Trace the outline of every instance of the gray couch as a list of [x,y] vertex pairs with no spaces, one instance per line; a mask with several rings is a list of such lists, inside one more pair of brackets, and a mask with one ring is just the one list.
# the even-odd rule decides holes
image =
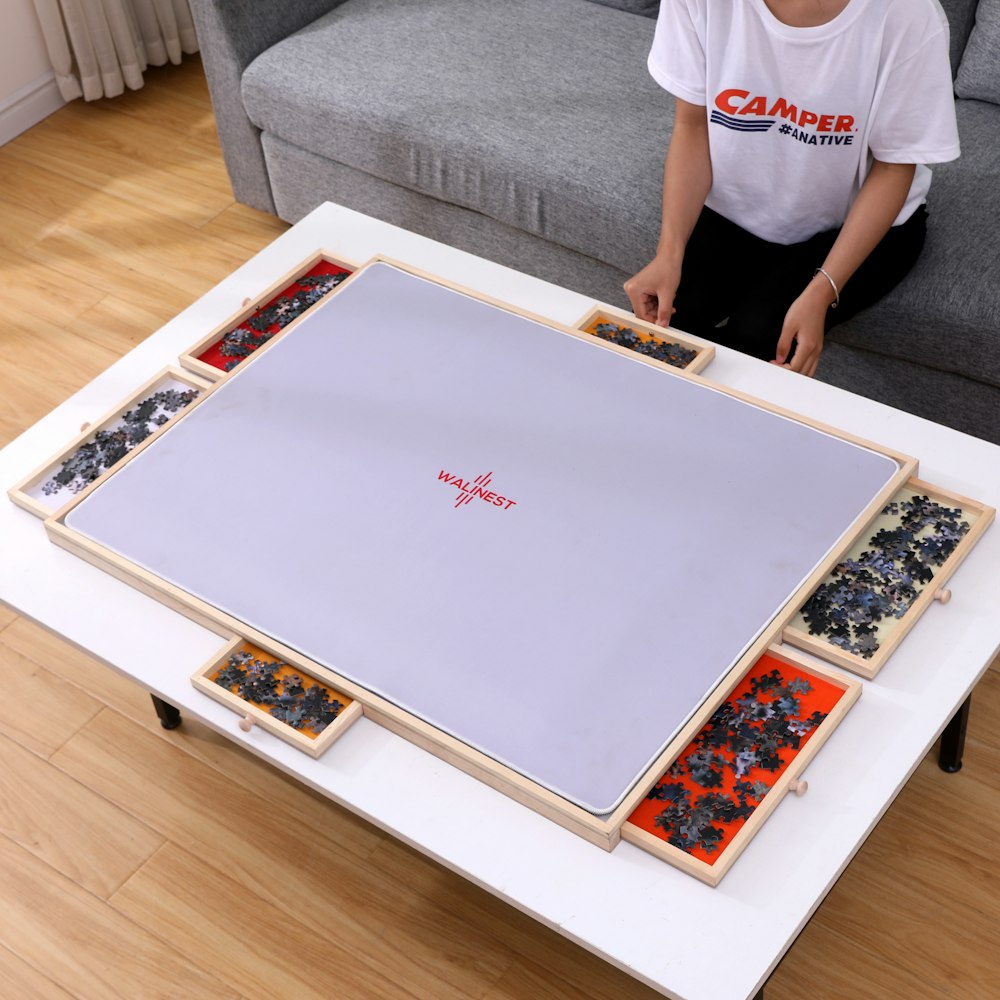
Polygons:
[[[227,168],[238,200],[293,222],[327,199],[610,302],[626,305],[621,283],[650,259],[658,236],[662,160],[672,122],[673,99],[652,82],[645,68],[658,0],[191,0]],[[820,378],[1000,444],[1000,0],[943,0],[951,23],[962,159],[934,169],[928,243],[917,267],[886,300],[835,330],[822,361]]]

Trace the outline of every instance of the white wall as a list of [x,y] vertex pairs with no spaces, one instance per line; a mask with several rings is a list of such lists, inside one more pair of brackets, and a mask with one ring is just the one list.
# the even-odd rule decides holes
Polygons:
[[0,145],[42,120],[65,103],[59,92],[32,0],[0,0]]

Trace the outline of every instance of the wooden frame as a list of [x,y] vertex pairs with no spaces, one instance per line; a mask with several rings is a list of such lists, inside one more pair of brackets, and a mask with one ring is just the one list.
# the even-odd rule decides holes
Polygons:
[[317,759],[363,714],[362,704],[329,687],[326,683],[295,664],[296,671],[315,683],[327,688],[347,702],[334,721],[315,737],[311,737],[288,724],[277,719],[273,715],[217,683],[213,677],[234,653],[245,650],[252,654],[258,651],[273,655],[268,649],[250,643],[240,635],[230,641],[192,676],[192,684],[201,692],[232,709],[241,716],[240,728],[247,732],[255,725]]
[[[805,745],[783,769],[779,777],[735,836],[711,864],[696,857],[626,820],[622,828],[622,838],[713,887],[719,883],[756,833],[789,791],[805,792],[805,783],[800,780],[804,770],[861,695],[862,684],[777,646],[771,646],[764,652],[770,657],[788,664],[797,670],[820,678],[844,692],[836,704]],[[753,669],[757,660],[747,665],[737,683]],[[726,693],[726,697],[737,686],[735,682]]]
[[[283,291],[319,264],[325,261],[353,274],[358,268],[357,264],[343,259],[325,250],[318,250],[295,266],[253,299],[244,299],[241,308],[185,352],[178,358],[181,366],[210,382],[215,382],[225,377],[228,372],[202,360],[201,356],[229,333],[238,327]],[[271,337],[262,348],[284,334],[283,330]]]
[[[113,409],[97,420],[83,425],[79,434],[68,444],[24,479],[8,490],[8,496],[14,503],[38,517],[45,519],[58,510],[60,505],[48,506],[30,495],[29,491],[50,476],[82,447],[91,441],[95,435],[121,419],[124,414],[135,407],[155,391],[157,386],[170,379],[203,392],[208,389],[210,383],[176,367],[168,366],[155,375]],[[158,434],[185,411],[181,410],[153,434]],[[113,466],[100,475],[99,482],[112,470]]]
[[[901,641],[921,616],[935,600],[945,603],[950,599],[950,592],[944,586],[994,519],[996,509],[913,477],[901,487],[893,499],[900,499],[907,495],[923,495],[945,506],[961,508],[964,514],[974,516],[969,529],[943,564],[936,570],[933,580],[923,588],[901,618],[897,619],[876,652],[869,658],[844,649],[796,625],[793,616],[782,637],[784,641],[836,665],[870,679],[875,677]],[[878,511],[860,533],[853,548],[859,546],[868,535],[879,515]]]
[[[55,543],[222,635],[238,634],[361,703],[366,716],[608,851],[617,846],[623,824],[673,759],[687,746],[758,657],[778,638],[791,616],[848,549],[859,531],[914,472],[917,461],[742,393],[713,383],[687,371],[677,369],[514,306],[447,281],[419,269],[381,256],[368,263],[383,263],[542,324],[557,332],[570,335],[663,369],[673,377],[693,380],[714,390],[891,457],[900,465],[897,472],[845,533],[842,542],[788,600],[782,609],[610,814],[596,816],[382,698],[174,586],[65,526],[71,505],[46,521],[46,530]],[[217,382],[189,410],[195,410],[221,383]],[[90,487],[78,496],[77,503],[90,494]],[[141,450],[142,444],[127,458],[130,460]],[[336,289],[323,302],[329,301],[337,295]],[[259,351],[245,361],[252,364]],[[281,335],[294,329],[294,321]]]
[[700,373],[714,358],[716,351],[715,346],[708,342],[669,327],[663,327],[641,320],[629,313],[611,306],[597,305],[586,312],[573,326],[578,330],[607,346],[611,346],[629,355],[636,355],[629,348],[611,344],[596,334],[590,332],[590,327],[600,322],[608,322],[633,329],[645,339],[674,343],[695,352],[695,357],[683,367],[643,356],[648,363],[659,365],[692,374]]

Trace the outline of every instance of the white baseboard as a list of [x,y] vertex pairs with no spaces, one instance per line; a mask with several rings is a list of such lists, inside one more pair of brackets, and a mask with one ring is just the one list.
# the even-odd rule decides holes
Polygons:
[[13,93],[0,98],[0,145],[4,144],[61,108],[66,102],[59,91],[54,72],[49,72],[29,83]]

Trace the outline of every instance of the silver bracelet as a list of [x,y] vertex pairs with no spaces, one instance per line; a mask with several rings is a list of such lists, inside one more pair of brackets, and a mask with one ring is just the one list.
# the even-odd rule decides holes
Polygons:
[[835,294],[835,301],[831,304],[829,308],[834,309],[839,305],[840,299],[840,292],[834,280],[824,268],[818,267],[814,273],[814,275],[822,273],[829,282],[832,287]]

